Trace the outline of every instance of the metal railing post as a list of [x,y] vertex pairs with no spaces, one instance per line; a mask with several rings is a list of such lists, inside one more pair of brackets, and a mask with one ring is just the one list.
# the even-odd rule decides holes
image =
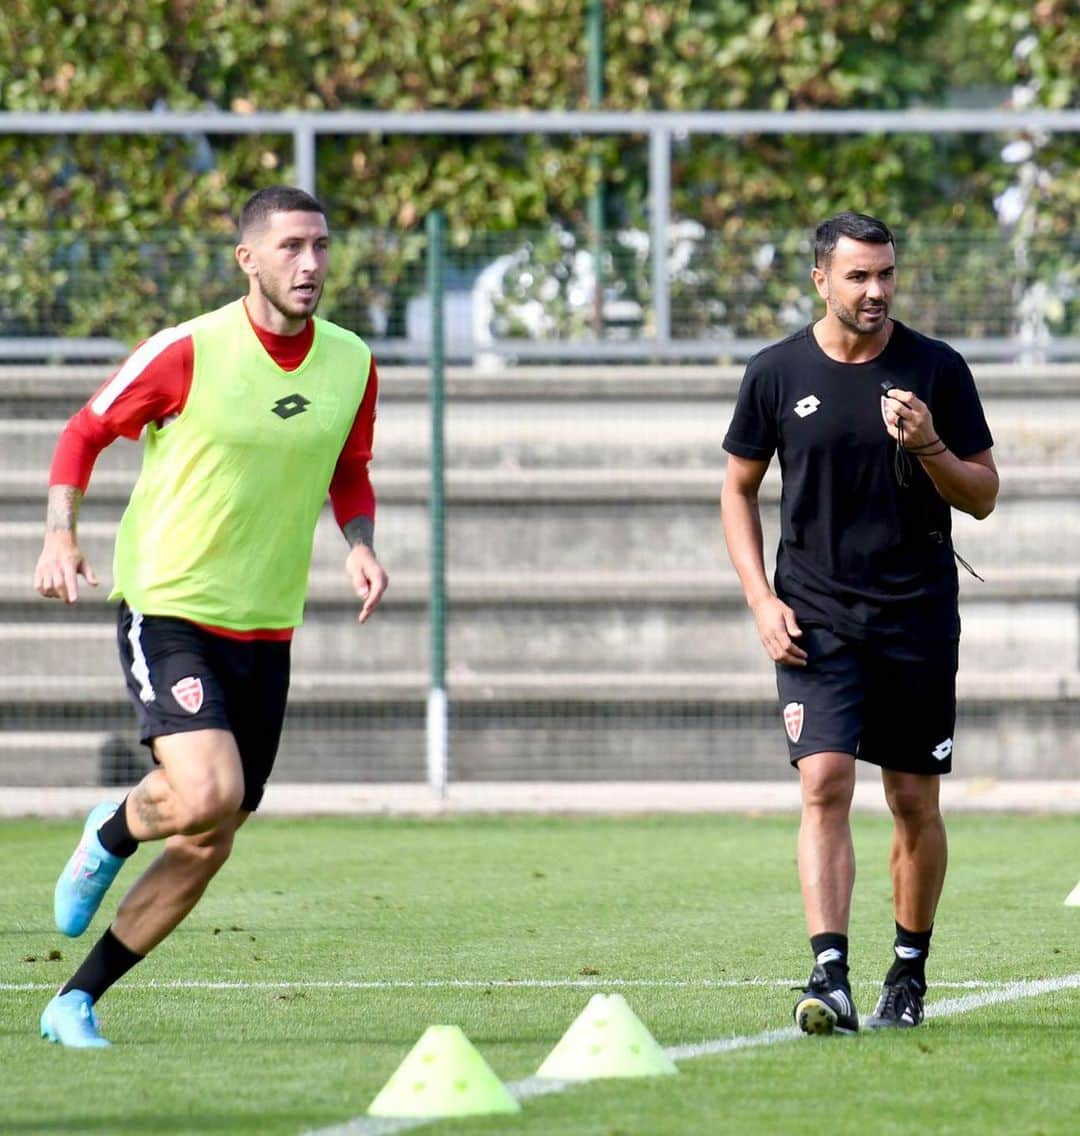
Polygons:
[[445,400],[444,253],[444,218],[440,210],[434,210],[427,218],[427,278],[430,303],[431,352],[429,402],[431,440],[430,507],[430,683],[426,715],[426,760],[428,783],[439,799],[445,798],[448,777],[449,754],[448,703],[445,675],[446,667],[445,492],[444,426]]
[[[592,317],[594,335],[600,340],[604,334],[604,267],[603,263],[604,197],[603,166],[599,148],[600,142],[593,139],[589,165],[595,184],[588,203],[588,220],[592,250],[594,281],[593,312]],[[603,72],[604,64],[603,31],[604,27],[603,0],[589,0],[587,12],[587,60],[588,100],[590,108],[600,108],[603,100]]]
[[670,281],[668,270],[669,256],[669,231],[671,188],[671,130],[657,125],[651,128],[649,138],[649,194],[650,218],[651,274],[655,343],[658,353],[662,353],[671,343]]
[[309,120],[295,124],[293,131],[295,176],[297,186],[316,197],[316,163],[315,130]]

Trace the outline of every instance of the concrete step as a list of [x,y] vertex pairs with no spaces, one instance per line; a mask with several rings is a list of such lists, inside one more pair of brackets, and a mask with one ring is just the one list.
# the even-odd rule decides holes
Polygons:
[[[460,468],[513,469],[570,465],[649,465],[679,469],[723,463],[721,445],[743,372],[743,367],[639,366],[513,367],[492,375],[469,368],[449,368],[446,383],[446,439],[449,463]],[[1080,461],[1080,363],[1031,366],[983,364],[973,369],[1003,463]],[[26,364],[0,366],[0,470],[45,471],[62,423],[105,380],[111,369],[98,366],[44,366]],[[376,453],[381,468],[424,468],[429,450],[428,374],[421,368],[382,367]],[[112,447],[122,468],[137,468],[141,447],[121,441]]]
[[[635,570],[655,574],[727,566],[716,501],[676,505],[643,501],[630,506],[609,502],[541,502],[450,502],[446,523],[446,545],[449,568],[457,572],[500,572],[506,579],[514,573],[531,576],[564,571]],[[391,576],[424,569],[428,561],[430,519],[424,504],[394,504],[382,499],[376,527],[376,548]],[[44,538],[42,516],[0,523],[0,576],[31,575]],[[117,517],[98,520],[102,511],[86,508],[79,525],[80,545],[103,583],[110,581]],[[341,575],[348,548],[327,508],[317,527],[312,570]]]
[[[95,722],[104,714],[116,714],[129,708],[128,699],[116,664],[113,673],[79,673],[70,669],[42,676],[19,674],[0,675],[0,722],[10,721],[21,728],[29,721],[46,723],[51,726],[68,721]],[[423,701],[430,682],[423,671],[395,672],[381,670],[377,672],[312,672],[293,674],[290,690],[290,701],[311,705],[377,706]]]
[[[634,398],[678,397],[715,400],[721,398],[733,399],[746,369],[739,364],[623,363],[539,364],[504,361],[493,366],[478,367],[454,365],[445,368],[445,388],[448,398],[476,402],[499,401],[511,403],[526,400],[570,397],[614,401]],[[0,396],[21,407],[36,398],[80,405],[114,372],[118,364],[85,363],[66,364],[25,362],[0,363]],[[1080,386],[1080,362],[1020,363],[983,361],[971,366],[982,397],[1025,400],[1035,397],[1059,397],[1074,394]],[[429,367],[379,363],[380,396],[389,401],[425,401],[430,388],[431,376]]]
[[[451,684],[450,769],[453,780],[611,780],[704,779],[777,780],[790,777],[771,676],[698,672],[655,679],[633,674],[551,674],[509,679],[491,676]],[[424,687],[421,676],[385,686],[382,701],[357,698],[356,691],[373,691],[365,677],[335,673],[311,684],[294,686],[275,775],[278,780],[343,782],[420,781],[425,777]],[[961,673],[955,769],[964,778],[1075,778],[1080,765],[1080,673],[1071,671],[1018,682],[1016,675]],[[19,713],[38,717],[0,732],[0,785],[131,784],[146,758],[135,739],[130,709],[123,702],[80,703],[78,719],[67,704],[20,704]],[[0,711],[11,721],[0,679]],[[69,682],[67,695],[81,695]]]
[[[566,669],[605,672],[618,660],[621,667],[646,675],[700,669],[725,671],[752,670],[765,664],[755,627],[735,587],[710,589],[700,581],[687,580],[685,589],[665,594],[661,587],[625,578],[581,587],[578,580],[540,581],[509,593],[471,588],[451,589],[447,628],[447,665],[451,676],[466,678],[478,673],[514,674]],[[962,604],[961,666],[977,666],[980,671],[1023,673],[1054,671],[1080,658],[1080,616],[1074,592],[1050,587],[1039,594],[982,592],[972,583]],[[355,622],[356,602],[345,597],[312,603],[292,646],[295,673],[336,668],[375,675],[384,670],[423,672],[428,660],[430,631],[426,597],[421,588],[407,588],[361,629]],[[11,649],[0,661],[0,674],[32,679],[61,675],[104,676],[116,674],[115,629],[109,614],[97,606],[80,609],[78,619],[66,618],[69,609],[40,602],[33,610],[47,617],[31,619],[24,608],[5,609],[8,617],[0,625],[0,637]]]
[[[448,564],[452,570],[536,574],[566,571],[727,572],[718,503],[722,475],[671,475],[650,479],[615,471],[610,477],[575,471],[558,477],[506,477],[496,481],[453,475],[448,482],[446,528]],[[1075,469],[1007,471],[996,513],[982,523],[954,510],[956,548],[984,574],[1019,562],[1032,566],[1080,564],[1080,467]],[[426,479],[403,477],[380,480],[376,545],[390,575],[421,569],[428,561],[430,519],[426,503]],[[41,549],[44,493],[30,506],[5,508],[0,528],[0,577],[31,572]],[[108,575],[122,500],[104,501],[95,480],[83,509],[79,532],[83,548],[100,577]],[[317,529],[313,566],[316,571],[341,572],[346,549],[328,508]],[[763,489],[762,510],[768,556],[772,555],[778,528],[777,485],[771,478]]]
[[[722,438],[733,406],[667,399],[659,408],[654,402],[604,400],[592,402],[552,400],[506,404],[447,404],[444,429],[447,459],[455,468],[493,470],[561,467],[568,464],[600,467],[631,464],[679,469],[723,462]],[[423,402],[381,407],[376,429],[376,457],[380,469],[426,468],[429,462],[431,428],[429,410]],[[47,470],[64,420],[23,420],[0,418],[0,470]],[[121,439],[102,452],[120,468],[137,471],[142,461],[142,445]]]
[[44,728],[37,730],[11,730],[0,733],[0,785],[11,786],[38,785],[72,786],[94,784],[117,784],[120,774],[126,774],[121,784],[129,784],[139,768],[149,769],[150,761],[136,752],[131,742],[101,729],[89,730]]
[[[763,659],[759,667],[728,672],[699,669],[646,674],[616,669],[577,671],[568,668],[528,673],[497,672],[447,675],[446,689],[452,702],[460,706],[545,707],[558,709],[583,705],[696,704],[731,707],[773,705],[777,697],[773,670]],[[22,676],[0,676],[0,707],[14,728],[27,728],[27,721],[56,728],[57,722],[88,724],[129,705],[117,672],[114,676],[54,675],[39,679]],[[289,705],[333,722],[336,715],[366,714],[390,706],[423,706],[431,684],[426,670],[404,672],[310,671],[293,674]],[[962,666],[958,676],[958,698],[971,706],[987,708],[1006,703],[1042,704],[1064,710],[1075,704],[1080,713],[1080,672],[1077,668],[1026,672],[985,671]]]
[[[449,465],[445,474],[446,495],[451,502],[487,503],[653,502],[719,501],[727,461],[712,466],[650,467],[632,463],[628,464],[621,462],[610,466],[566,465],[551,469],[512,468],[462,469]],[[1074,495],[1080,485],[1080,463],[1047,464],[1000,464],[1002,500],[1048,498]],[[424,503],[430,498],[431,476],[429,469],[377,469],[371,474],[379,499],[391,503]],[[83,508],[105,508],[110,516],[126,503],[134,483],[135,471],[104,469],[95,471]],[[43,505],[47,476],[42,470],[0,470],[0,501],[11,508],[27,502],[40,512]],[[780,476],[774,464],[767,473],[760,492],[763,502],[776,502],[780,494]]]
[[[628,571],[551,572],[533,576],[511,572],[450,572],[445,587],[450,604],[466,608],[473,604],[500,607],[534,604],[555,607],[567,604],[643,604],[643,596],[648,602],[709,604],[717,610],[745,610],[741,589],[732,570],[667,572],[654,582]],[[961,608],[991,600],[1008,603],[1080,600],[1080,565],[1019,565],[997,568],[988,579],[980,581],[960,571]],[[70,606],[47,601],[33,593],[24,574],[0,575],[0,618],[26,625],[112,621],[116,610],[104,587],[82,590],[78,604]],[[317,570],[311,574],[307,611],[349,612],[356,607],[342,572]],[[381,611],[392,608],[427,608],[430,596],[430,581],[426,572],[397,572],[382,602]]]
[[[567,397],[447,401],[444,430],[448,464],[459,470],[502,470],[557,469],[568,466],[686,469],[717,468],[726,458],[721,445],[735,405],[730,398],[688,398],[669,393],[646,400],[629,393],[622,399],[575,397]],[[1031,395],[1025,399],[990,397],[983,401],[995,440],[995,456],[1002,465],[1080,463],[1080,399],[1075,391],[1052,396]],[[424,469],[430,463],[430,412],[424,400],[395,401],[382,402],[376,432],[376,457],[379,470]],[[65,418],[28,419],[0,412],[0,472],[46,472]],[[102,468],[137,471],[142,461],[142,445],[120,439],[102,453]]]

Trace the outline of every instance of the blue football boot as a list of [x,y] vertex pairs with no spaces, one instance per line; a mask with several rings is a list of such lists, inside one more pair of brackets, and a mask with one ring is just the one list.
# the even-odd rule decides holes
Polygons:
[[98,1048],[109,1047],[110,1043],[100,1035],[98,1019],[94,1011],[90,995],[74,988],[66,994],[57,994],[46,1007],[42,1015],[40,1025],[42,1036],[51,1042],[74,1048]]
[[80,842],[58,878],[54,892],[54,915],[57,928],[66,936],[77,937],[85,931],[99,907],[103,897],[125,860],[107,852],[98,841],[97,831],[119,806],[114,802],[105,802],[95,807],[88,815]]

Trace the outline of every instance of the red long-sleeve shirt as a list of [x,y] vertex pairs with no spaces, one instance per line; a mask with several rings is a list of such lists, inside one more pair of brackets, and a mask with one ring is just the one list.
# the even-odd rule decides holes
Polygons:
[[[50,470],[49,485],[73,485],[85,493],[100,451],[121,436],[137,441],[146,425],[154,421],[160,426],[182,412],[190,390],[194,368],[194,347],[191,335],[179,333],[174,336],[160,334],[142,343],[67,423],[58,440]],[[367,468],[371,459],[378,390],[377,367],[372,359],[365,393],[336,465],[328,491],[335,518],[340,527],[360,516],[375,519],[375,497]],[[302,364],[314,340],[314,324],[310,319],[302,332],[293,336],[278,335],[252,324],[255,334],[279,367],[290,372]],[[244,633],[241,637],[284,637],[279,633]]]

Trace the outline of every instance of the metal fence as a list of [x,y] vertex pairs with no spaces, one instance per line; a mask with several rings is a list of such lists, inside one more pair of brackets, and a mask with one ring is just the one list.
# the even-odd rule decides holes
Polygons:
[[[560,233],[533,236],[523,255],[510,240],[499,254],[563,261],[562,274],[534,273],[528,264],[517,276],[516,287],[527,294],[534,285],[556,290],[537,315],[546,335],[508,315],[491,345],[496,352],[522,359],[738,359],[755,350],[802,303],[803,289],[774,288],[786,278],[788,254],[806,255],[754,235],[732,243],[678,224],[671,211],[673,147],[676,140],[707,136],[792,135],[992,134],[1005,140],[1075,133],[1080,127],[1080,109],[995,110],[922,108],[899,111],[639,111],[493,112],[431,111],[421,114],[372,111],[231,113],[215,111],[0,112],[0,133],[11,135],[259,135],[292,137],[294,180],[317,193],[319,138],[405,134],[437,136],[614,135],[644,137],[648,150],[648,232],[609,235]],[[957,319],[973,332],[958,345],[972,355],[1008,358],[1076,358],[1080,353],[1076,326],[1076,248],[1035,247],[1018,231],[989,265],[978,258],[959,272],[956,250],[943,248],[948,235],[928,235],[940,248],[926,251],[930,287],[926,295],[927,311],[933,311],[943,271],[962,283],[960,305],[974,309]],[[62,334],[80,336],[79,346],[67,350],[85,357],[116,350],[115,333],[74,330],[95,322],[94,306],[115,314],[119,325],[132,297],[121,290],[81,305]],[[365,301],[346,322],[373,333],[381,356],[418,359],[417,346],[397,334],[395,306]],[[384,254],[366,260],[379,265],[380,279],[367,282],[369,292],[392,286],[423,240],[383,234],[353,234],[358,256],[370,241]],[[59,285],[95,256],[116,260],[119,255],[93,240],[72,238],[69,253],[49,268]],[[589,322],[566,292],[576,292],[599,263],[605,287]],[[7,357],[38,357],[51,340],[26,341],[21,331],[7,330]],[[31,297],[16,297],[10,319],[31,325],[45,315]],[[146,291],[136,293],[139,308],[155,309],[157,273],[140,276]],[[16,244],[17,266],[37,265],[33,249],[19,250],[19,241],[34,242],[39,234],[5,235]],[[172,254],[203,265],[207,250],[179,248],[172,237]],[[565,329],[589,324],[593,335],[566,338]],[[33,294],[36,271],[14,273]],[[1009,293],[982,304],[980,289]],[[587,248],[596,254],[590,269],[576,254]],[[383,339],[378,322],[385,317],[390,338]],[[222,277],[195,275],[204,284]]]
[[[644,358],[657,353],[651,235],[643,230],[610,232],[599,246],[602,292],[597,298],[596,245],[587,232],[552,228],[547,231],[451,234],[445,257],[448,351],[453,360],[482,364],[499,359]],[[0,231],[0,254],[11,268],[0,280],[0,357],[63,355],[95,343],[99,354],[118,356],[144,336],[234,296],[240,284],[231,241],[181,232],[132,234]],[[1080,359],[1080,234],[1026,236],[1021,247],[1015,234],[927,231],[914,226],[900,235],[897,314],[932,335],[948,339],[971,358]],[[810,233],[753,231],[727,237],[684,222],[670,227],[664,258],[670,333],[663,358],[710,361],[740,359],[813,319],[816,301],[808,276],[813,257]],[[333,269],[321,311],[368,338],[381,359],[423,363],[430,351],[430,293],[425,273],[425,235],[363,230],[334,234]]]
[[[380,613],[360,629],[341,572],[345,546],[327,514],[318,531],[306,621],[296,638],[293,695],[277,776],[299,781],[422,781],[429,776],[429,690],[434,669],[442,669],[449,701],[447,744],[450,780],[780,779],[788,776],[771,675],[722,546],[718,510],[725,431],[745,355],[812,318],[807,233],[754,232],[733,239],[672,222],[668,210],[673,130],[1016,129],[1019,117],[824,116],[627,116],[425,116],[423,130],[637,130],[650,136],[651,229],[608,233],[598,248],[603,286],[597,303],[595,233],[451,234],[435,286],[424,234],[335,233],[334,271],[321,312],[370,338],[383,378],[373,474],[380,502],[377,545],[394,581]],[[897,317],[951,342],[971,357],[995,435],[1004,488],[997,512],[984,524],[957,517],[957,545],[987,581],[962,580],[963,647],[956,769],[972,777],[1080,776],[1080,382],[1076,239],[928,232],[911,225],[900,235]],[[103,587],[72,610],[34,598],[29,581],[39,545],[48,459],[61,426],[135,339],[238,294],[230,244],[157,232],[122,241],[116,234],[2,232],[6,270],[0,290],[0,544],[0,784],[127,783],[144,766],[116,665],[111,609],[105,602],[114,530],[139,464],[138,446],[120,441],[102,456],[83,510],[80,533]],[[244,121],[227,116],[90,117],[98,130],[296,130],[299,179],[315,186],[315,131],[417,129],[417,119]],[[449,371],[434,411],[431,396],[432,292],[441,289]],[[445,619],[442,662],[433,664],[434,571],[440,532],[445,538]],[[770,478],[763,494],[769,544],[776,540],[777,488]],[[82,130],[87,116],[51,116],[49,129]],[[1075,130],[1068,113],[1022,124]],[[98,359],[80,369],[48,360]],[[439,526],[431,516],[437,498],[446,505]]]

